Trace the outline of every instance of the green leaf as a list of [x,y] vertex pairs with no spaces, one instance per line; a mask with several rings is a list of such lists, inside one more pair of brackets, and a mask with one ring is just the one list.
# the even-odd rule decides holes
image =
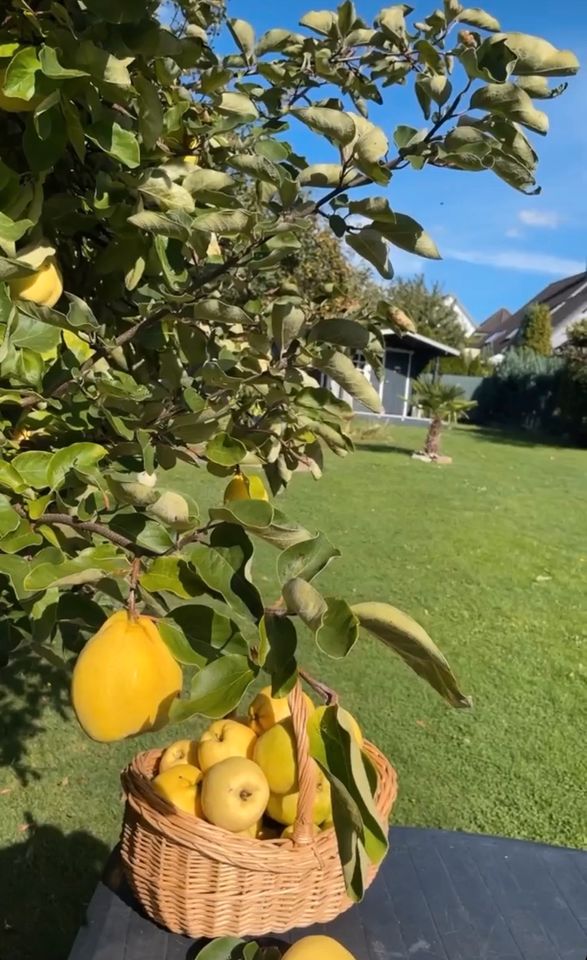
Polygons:
[[395,219],[394,223],[375,221],[375,229],[379,230],[386,239],[396,246],[407,251],[429,259],[440,259],[441,257],[435,242],[417,221],[405,214],[395,213]]
[[[376,807],[361,751],[353,735],[350,716],[336,706],[328,706],[321,716],[318,723],[309,721],[308,728],[311,754],[327,775],[331,783],[333,792],[346,807],[348,816],[340,816],[342,811],[333,803],[333,810],[338,841],[343,850],[348,843],[348,830],[356,832],[357,838],[362,842],[370,862],[375,864],[380,863],[387,851],[388,845],[386,825],[382,823]],[[355,809],[348,802],[349,797]]]
[[156,521],[148,519],[141,513],[135,512],[131,513],[119,513],[112,518],[109,525],[113,531],[121,534],[135,543],[139,546],[156,553],[164,553],[174,547],[174,541],[167,529]]
[[125,129],[114,120],[104,118],[87,129],[87,136],[109,155],[118,160],[131,170],[140,165],[140,147],[135,134],[131,131]]
[[292,621],[287,617],[266,613],[261,619],[259,625],[259,648],[260,654],[259,661],[267,673],[271,676],[272,696],[277,697],[287,696],[294,686],[297,679],[297,665],[295,656],[297,647],[297,637],[295,627]]
[[189,191],[179,184],[172,181],[162,168],[148,171],[142,178],[138,186],[138,191],[149,200],[161,207],[164,211],[173,210],[183,210],[190,214],[195,208],[195,203]]
[[47,451],[28,451],[17,455],[13,461],[13,466],[15,467],[27,486],[39,490],[49,486],[48,474],[49,466],[53,455]]
[[225,716],[237,707],[255,677],[246,657],[229,654],[214,661],[195,674],[192,681],[189,700],[176,700],[172,703],[169,716],[172,722],[180,722],[197,714],[213,719],[217,719]]
[[61,103],[61,107],[64,117],[67,136],[74,149],[76,154],[83,164],[85,160],[85,131],[81,121],[80,114],[74,103],[62,96]]
[[138,74],[133,80],[133,85],[139,95],[137,101],[139,120],[139,129],[142,140],[147,150],[151,150],[156,144],[163,132],[163,108],[159,98],[157,87],[142,74]]
[[323,615],[328,611],[327,603],[320,593],[309,583],[299,578],[295,578],[282,584],[282,594],[288,613],[297,615],[314,633],[319,629]]
[[12,220],[7,215],[0,211],[0,241],[4,241],[9,243],[13,243],[21,239],[29,229],[33,226],[32,221],[25,219],[17,221]]
[[246,578],[241,570],[236,570],[223,551],[197,542],[183,549],[184,554],[197,573],[202,582],[212,591],[221,595],[236,616],[250,620],[258,618],[262,611],[263,605],[256,590]]
[[140,229],[151,233],[158,234],[184,241],[188,240],[190,233],[190,226],[183,222],[179,213],[164,214],[145,210],[128,217],[128,221]]
[[36,72],[40,69],[41,65],[34,47],[23,47],[12,59],[7,67],[4,79],[3,93],[8,97],[19,98],[27,101],[31,100],[35,93]]
[[20,552],[28,547],[40,545],[43,541],[42,536],[34,531],[29,522],[25,519],[21,519],[17,528],[3,537],[1,544],[2,552],[11,554]]
[[251,319],[247,313],[238,306],[224,302],[218,299],[210,299],[198,301],[194,304],[193,311],[194,319],[207,321],[213,323],[221,322],[227,324],[243,324],[250,325]]
[[325,654],[333,659],[343,659],[352,649],[359,638],[359,621],[345,600],[331,597],[325,597],[326,609],[322,615],[320,625],[316,631],[315,639],[318,646]]
[[0,540],[5,536],[13,532],[19,527],[21,518],[11,505],[9,500],[4,494],[0,494]]
[[197,216],[193,221],[193,229],[215,233],[220,237],[240,236],[249,233],[252,221],[252,217],[250,213],[242,209],[236,210],[215,210]]
[[251,121],[258,117],[258,112],[256,106],[245,94],[237,92],[224,92],[221,97],[217,109],[222,114],[238,117],[241,122]]
[[336,35],[338,26],[336,14],[330,11],[322,10],[324,11],[310,11],[301,18],[299,22],[301,26],[305,26],[325,36],[329,36],[334,32]]
[[183,181],[183,187],[193,194],[196,194],[208,191],[219,192],[232,188],[235,184],[235,180],[228,174],[223,171],[214,170],[205,168],[196,167],[187,175]]
[[211,508],[210,513],[211,519],[215,520],[219,519],[238,524],[246,528],[256,528],[260,529],[268,527],[272,522],[275,510],[269,502],[260,500],[243,500],[241,501],[231,501],[218,508]]
[[81,442],[73,444],[58,451],[52,455],[47,471],[47,480],[52,489],[57,489],[63,482],[70,470],[74,469],[83,474],[91,474],[97,463],[107,455],[106,448],[98,444]]
[[247,452],[246,447],[238,440],[226,433],[222,432],[217,434],[206,444],[206,456],[213,462],[226,467],[235,466],[242,462]]
[[147,592],[154,593],[162,592],[172,594],[186,600],[202,595],[204,591],[202,582],[190,568],[187,562],[178,556],[156,558],[145,572],[141,574],[140,583]]
[[513,70],[513,74],[521,76],[534,75],[557,76],[567,76],[577,74],[580,64],[575,54],[568,50],[561,50],[542,38],[521,33],[504,33],[490,39],[494,42],[504,40],[508,47],[517,58]]
[[339,550],[333,546],[326,535],[319,532],[315,537],[292,545],[282,552],[277,559],[277,572],[281,584],[296,578],[307,581],[311,581],[328,566],[333,559],[338,558],[341,554]]
[[273,304],[271,319],[271,326],[272,334],[280,353],[285,352],[293,341],[298,337],[306,319],[304,311],[293,302],[280,300]]
[[383,278],[389,280],[393,278],[393,270],[390,264],[388,254],[388,247],[379,230],[368,227],[363,227],[356,233],[346,233],[345,238],[346,244],[364,259],[372,264]]
[[26,490],[28,485],[14,466],[3,459],[0,459],[0,487],[8,488],[16,493],[22,493]]
[[219,656],[230,653],[248,656],[248,646],[236,624],[231,620],[208,605],[187,603],[177,606],[168,614],[168,618],[176,622],[188,640],[194,655],[198,657],[198,665],[202,666]]
[[499,21],[492,15],[479,8],[465,8],[458,14],[457,18],[458,22],[462,22],[478,28],[493,32],[499,31],[501,29]]
[[401,45],[405,43],[406,39],[406,33],[405,14],[411,12],[411,8],[404,4],[398,4],[383,9],[377,16],[376,23],[386,36],[397,44]]
[[17,322],[11,334],[11,341],[13,345],[33,350],[35,352],[41,354],[51,351],[61,343],[61,334],[59,329],[49,324],[43,322],[22,311],[19,311]]
[[255,50],[255,32],[252,26],[245,20],[235,18],[231,18],[227,20],[227,25],[235,41],[244,55],[248,62],[253,59]]
[[99,21],[104,21],[114,24],[121,24],[138,22],[144,18],[146,9],[144,0],[86,0],[86,5],[95,15]]
[[315,187],[336,187],[342,184],[343,178],[343,168],[341,164],[325,163],[309,165],[303,169],[299,177],[299,183],[304,186]]
[[127,576],[130,566],[128,558],[114,546],[110,544],[97,547],[90,547],[80,551],[76,557],[69,559],[65,559],[60,563],[46,563],[36,566],[24,580],[25,590],[42,590],[52,587],[60,587],[78,585],[102,579],[105,574],[113,574],[119,577]]
[[200,950],[196,955],[196,960],[234,960],[235,950],[239,947],[244,946],[245,941],[238,938],[230,937],[225,937],[213,940]]
[[290,112],[314,131],[326,137],[330,140],[342,146],[349,144],[356,136],[356,127],[351,116],[339,110],[325,107],[307,107],[294,109]]
[[64,79],[84,77],[89,75],[86,71],[73,68],[66,68],[61,65],[58,58],[57,50],[51,47],[46,46],[42,46],[39,53],[39,60],[42,71],[46,76],[55,79]]
[[362,627],[370,632],[393,650],[417,673],[422,677],[454,707],[470,707],[472,703],[471,699],[462,693],[446,659],[423,628],[408,615],[388,604],[375,602],[354,604],[351,608],[358,619]]
[[282,171],[270,160],[265,157],[249,154],[241,154],[231,158],[229,162],[231,166],[260,181],[280,185],[282,178]]
[[374,388],[359,369],[354,365],[352,359],[339,351],[329,348],[325,348],[322,353],[315,361],[316,366],[341,387],[369,409],[376,413],[381,412],[381,402],[378,394]]
[[178,624],[169,620],[162,619],[157,621],[157,627],[165,643],[175,660],[184,665],[198,666],[202,666],[202,658],[192,647],[187,638],[184,632]]
[[518,79],[517,84],[520,87],[533,99],[552,99],[557,97],[566,91],[568,84],[564,83],[554,88],[550,88],[548,76],[523,76]]
[[530,97],[522,88],[510,83],[503,84],[489,84],[477,89],[471,98],[470,106],[474,109],[484,109],[495,115],[502,116],[522,124],[539,133],[544,134],[548,132],[549,123],[547,115],[535,108]]
[[380,161],[386,154],[389,148],[389,143],[387,137],[381,128],[377,126],[367,119],[358,115],[352,114],[351,117],[356,129],[356,139],[353,146],[353,155],[359,167],[365,172],[369,174],[373,165]]
[[356,321],[344,317],[335,319],[321,319],[310,330],[308,336],[308,342],[324,342],[359,350],[363,350],[369,344],[371,337],[366,327]]

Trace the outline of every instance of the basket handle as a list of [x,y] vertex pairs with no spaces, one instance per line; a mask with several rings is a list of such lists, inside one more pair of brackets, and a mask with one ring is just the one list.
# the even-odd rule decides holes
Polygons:
[[309,752],[309,742],[307,730],[308,712],[307,706],[299,679],[287,698],[291,714],[297,754],[299,795],[297,812],[294,824],[293,841],[295,845],[307,845],[313,842],[313,811],[317,780],[317,767]]

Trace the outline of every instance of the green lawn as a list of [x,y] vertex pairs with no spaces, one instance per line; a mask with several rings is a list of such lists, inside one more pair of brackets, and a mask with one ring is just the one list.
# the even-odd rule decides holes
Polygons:
[[[506,439],[462,428],[447,434],[445,449],[455,458],[452,467],[436,467],[413,461],[405,454],[422,442],[422,429],[397,428],[365,439],[355,456],[331,462],[320,485],[305,474],[295,479],[282,504],[288,515],[323,530],[344,550],[320,580],[322,590],[352,599],[380,599],[392,602],[417,617],[443,649],[475,704],[474,712],[453,712],[392,654],[365,637],[345,662],[334,664],[305,647],[307,666],[337,689],[368,735],[390,756],[400,774],[400,798],[394,816],[396,822],[509,835],[574,846],[586,845],[587,723],[587,637],[585,617],[587,586],[587,452]],[[5,960],[62,960],[107,850],[117,838],[122,812],[118,771],[137,749],[174,738],[174,730],[111,746],[90,743],[71,720],[66,693],[47,666],[41,686],[9,673],[6,681],[20,696],[8,698],[0,714],[7,727],[0,746],[13,762],[0,773],[0,957]],[[189,491],[204,504],[221,492],[223,482],[200,474]],[[259,568],[267,597],[274,597],[273,554],[259,550]],[[186,488],[186,472],[178,472],[173,485]]]

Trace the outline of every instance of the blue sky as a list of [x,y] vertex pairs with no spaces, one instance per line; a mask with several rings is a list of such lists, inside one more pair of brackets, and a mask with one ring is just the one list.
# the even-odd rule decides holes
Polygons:
[[[538,178],[544,192],[538,197],[527,197],[513,190],[492,174],[475,174],[427,169],[421,172],[399,171],[387,191],[392,208],[416,217],[434,237],[444,258],[439,262],[420,260],[393,248],[392,259],[397,276],[423,271],[429,280],[439,280],[448,292],[456,294],[479,323],[500,306],[516,309],[548,283],[586,268],[587,256],[587,67],[571,83],[564,97],[536,104],[550,115],[551,128],[547,138],[532,135],[541,159]],[[542,35],[560,47],[573,49],[587,66],[587,7],[584,0],[496,0],[484,0],[483,5],[501,21],[502,29]],[[295,26],[301,15],[311,9],[335,8],[335,3],[292,0],[282,4],[258,0],[229,0],[229,15],[248,19],[259,34],[272,26]],[[425,126],[413,96],[406,97],[403,90],[391,88],[386,105],[371,114],[390,136],[399,122]],[[334,151],[298,125],[289,139],[313,161],[336,161]],[[363,18],[373,18],[383,4],[372,0],[354,0]],[[418,15],[427,15],[438,3],[412,0]]]

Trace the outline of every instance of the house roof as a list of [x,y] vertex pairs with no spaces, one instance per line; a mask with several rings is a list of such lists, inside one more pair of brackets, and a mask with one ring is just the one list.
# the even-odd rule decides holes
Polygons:
[[501,307],[492,314],[484,321],[479,325],[476,332],[487,334],[495,332],[503,327],[512,315],[510,311],[505,307]]
[[408,347],[417,348],[418,346],[425,347],[437,354],[443,356],[460,356],[460,350],[417,333],[413,332],[404,332],[400,335],[394,329],[385,329],[381,331],[384,336],[395,336],[400,338]]
[[479,328],[485,335],[482,343],[487,344],[491,343],[494,349],[500,344],[504,344],[516,334],[529,307],[536,303],[542,303],[548,306],[551,312],[553,332],[574,314],[582,301],[587,303],[587,271],[564,279],[551,283],[526,303],[513,314],[506,316],[509,311],[499,310],[485,321]]

